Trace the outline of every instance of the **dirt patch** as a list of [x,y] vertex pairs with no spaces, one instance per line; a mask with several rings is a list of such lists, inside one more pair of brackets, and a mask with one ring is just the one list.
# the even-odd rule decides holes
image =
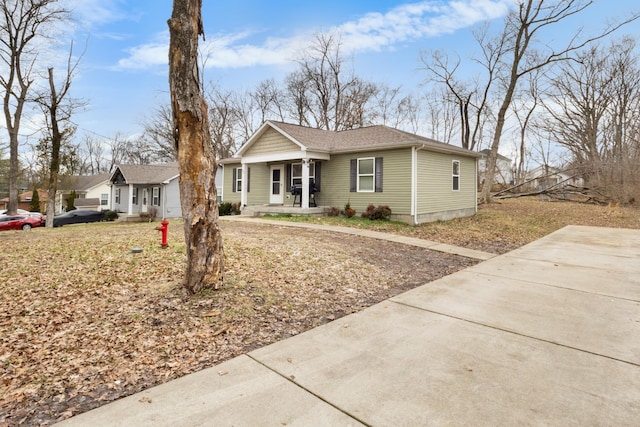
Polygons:
[[[2,375],[0,381],[0,425],[48,425],[144,389],[217,364],[232,357],[294,335],[359,310],[397,294],[475,264],[475,260],[395,243],[332,233],[266,225],[224,222],[222,226],[227,260],[226,287],[220,291],[185,299],[179,283],[185,258],[181,223],[170,223],[170,249],[159,248],[159,235],[150,224],[102,224],[1,233],[0,242],[13,248],[3,256],[0,332]],[[140,254],[131,253],[133,247],[144,249]]]

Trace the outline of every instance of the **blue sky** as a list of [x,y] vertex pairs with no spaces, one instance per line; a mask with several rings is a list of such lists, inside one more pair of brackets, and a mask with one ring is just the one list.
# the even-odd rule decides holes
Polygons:
[[[251,89],[261,80],[272,77],[279,81],[296,67],[292,60],[299,51],[305,47],[316,33],[339,30],[343,35],[343,52],[353,59],[356,74],[365,79],[394,86],[401,85],[407,90],[417,89],[417,85],[425,78],[425,72],[420,70],[419,54],[421,50],[444,49],[464,57],[471,55],[475,48],[470,29],[484,20],[499,21],[513,4],[513,0],[440,0],[417,2],[390,0],[327,0],[310,2],[297,0],[243,0],[225,1],[203,0],[203,15],[206,40],[202,47],[211,48],[204,79],[213,81],[227,89]],[[73,28],[76,49],[87,40],[87,48],[72,86],[72,96],[89,100],[87,111],[76,115],[74,120],[79,126],[79,132],[112,137],[117,133],[126,136],[140,132],[142,122],[157,105],[168,102],[167,54],[169,38],[166,21],[171,16],[172,0],[62,0],[72,4],[79,24]],[[589,32],[605,26],[607,18],[621,18],[632,13],[634,0],[597,0],[595,5],[577,19],[554,29],[554,34],[547,35],[558,41],[565,40],[582,24]],[[639,35],[640,24],[635,22],[620,33]]]

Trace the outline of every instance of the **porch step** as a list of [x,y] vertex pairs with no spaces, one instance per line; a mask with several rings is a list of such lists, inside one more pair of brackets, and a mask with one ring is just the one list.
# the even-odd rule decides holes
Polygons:
[[298,215],[315,216],[324,216],[329,208],[323,206],[306,208],[302,208],[297,206],[271,205],[266,205],[262,206],[249,206],[242,209],[242,215],[256,217],[267,215],[271,215],[288,214],[296,216]]

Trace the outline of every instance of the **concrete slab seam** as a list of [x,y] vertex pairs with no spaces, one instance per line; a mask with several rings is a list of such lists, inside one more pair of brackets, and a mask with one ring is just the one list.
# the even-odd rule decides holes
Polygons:
[[244,354],[254,361],[282,378],[288,382],[310,394],[338,411],[344,414],[350,418],[368,427],[374,427],[368,423],[363,420],[356,417],[340,407],[324,398],[316,393],[304,387],[298,383],[294,380],[275,369],[258,359],[254,357],[249,353]]
[[[548,283],[540,282],[532,280],[521,279],[517,279],[518,282],[528,283],[551,288],[559,289],[576,292],[584,294],[604,297],[622,301],[635,302],[635,303],[640,302],[638,299],[628,298],[622,297],[620,296],[590,291],[572,288],[571,287],[561,286]],[[465,270],[479,276],[484,276],[502,279],[505,277],[484,272],[473,271],[473,266]],[[423,285],[427,285],[429,282]]]
[[640,367],[640,364],[598,353],[564,344],[538,337],[524,334],[510,329],[501,328],[497,326],[471,320],[445,313],[432,310],[402,302],[396,301],[391,298],[389,301],[396,304],[434,314],[443,316],[476,325],[486,327],[495,330],[538,341],[543,342],[583,353],[604,358],[629,365],[636,367]]

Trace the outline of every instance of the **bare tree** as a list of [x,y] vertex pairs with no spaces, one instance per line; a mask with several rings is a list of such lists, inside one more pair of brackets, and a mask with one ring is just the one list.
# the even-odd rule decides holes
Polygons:
[[198,37],[204,34],[202,19],[202,0],[174,0],[172,16],[168,22],[170,33],[169,62],[169,80],[175,132],[174,137],[178,160],[180,176],[179,185],[187,255],[187,264],[184,286],[191,294],[206,289],[217,289],[222,286],[224,267],[224,256],[221,232],[219,227],[215,180],[217,165],[209,131],[208,114],[208,107],[202,92],[197,63],[198,53]]
[[68,11],[56,6],[57,0],[1,0],[0,5],[0,61],[4,69],[0,74],[0,85],[3,89],[3,107],[10,149],[9,194],[8,212],[13,212],[17,211],[18,195],[17,181],[19,174],[18,150],[19,144],[19,132],[24,108],[35,76],[33,74],[36,63],[37,55],[35,48],[38,39],[46,36],[47,27],[66,16]]
[[340,50],[341,44],[339,34],[319,34],[313,44],[303,53],[298,61],[300,69],[289,76],[287,86],[294,105],[293,116],[299,123],[322,129],[337,131],[358,127],[370,122],[370,118],[365,114],[369,103],[373,101],[377,88],[375,84],[361,80],[353,72],[343,70],[345,63]]
[[473,150],[479,145],[484,123],[488,115],[489,104],[491,91],[496,82],[499,65],[505,52],[505,45],[506,38],[504,34],[493,40],[489,40],[488,25],[485,25],[473,33],[475,39],[481,48],[482,57],[473,60],[483,68],[486,73],[484,80],[477,77],[472,81],[461,81],[456,75],[462,62],[458,57],[455,62],[451,62],[447,54],[441,51],[427,53],[421,51],[421,59],[424,65],[424,69],[431,75],[431,80],[444,85],[449,93],[450,97],[458,108],[461,145],[464,149]]
[[534,118],[534,114],[540,102],[540,90],[539,86],[542,75],[540,70],[536,70],[527,76],[525,83],[527,87],[520,92],[520,97],[513,103],[513,111],[519,125],[518,136],[513,140],[518,142],[514,148],[517,163],[514,168],[514,180],[517,185],[524,180],[526,172],[527,156],[529,149],[527,145],[528,133],[531,127],[531,123]]
[[491,189],[497,161],[498,150],[505,125],[507,113],[512,102],[519,80],[533,71],[542,69],[556,63],[569,59],[570,55],[593,42],[610,34],[623,25],[638,18],[637,13],[621,23],[608,26],[601,34],[585,39],[579,40],[580,31],[563,48],[557,49],[549,48],[545,51],[536,50],[533,44],[542,31],[549,29],[578,14],[591,5],[594,1],[572,0],[558,0],[551,2],[546,2],[539,0],[520,0],[517,10],[510,13],[506,17],[502,43],[496,47],[509,55],[509,60],[503,63],[500,78],[504,85],[504,89],[496,118],[496,123],[492,141],[481,199],[486,202],[491,202]]
[[162,104],[155,109],[150,117],[143,121],[144,132],[141,138],[152,152],[152,156],[156,161],[163,162],[176,160],[176,152],[174,144],[173,121],[171,106],[167,104]]
[[573,166],[578,169],[588,185],[598,189],[612,199],[623,203],[640,196],[640,192],[638,153],[640,145],[637,139],[637,131],[640,120],[640,63],[634,40],[627,38],[605,47],[593,46],[578,54],[575,61],[564,63],[552,80],[552,90],[545,104],[547,116],[543,128],[559,143],[571,152]]
[[[68,97],[74,73],[80,60],[73,62],[73,44],[71,44],[67,64],[66,74],[60,85],[56,86],[53,67],[48,67],[48,93],[39,95],[36,100],[43,111],[47,122],[46,137],[50,139],[51,145],[49,169],[47,191],[48,189],[47,216],[53,218],[55,211],[55,204],[58,186],[61,160],[61,150],[64,140],[74,133],[76,127],[69,123],[73,111],[82,106],[81,102],[73,100]],[[48,221],[46,227],[53,227],[53,221]]]

